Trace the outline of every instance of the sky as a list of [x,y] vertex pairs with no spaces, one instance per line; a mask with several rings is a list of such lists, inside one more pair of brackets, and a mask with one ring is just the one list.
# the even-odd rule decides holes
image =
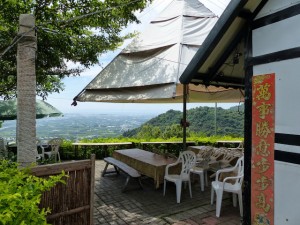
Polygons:
[[[98,114],[125,114],[129,115],[134,114],[148,114],[157,115],[165,112],[171,109],[182,111],[183,105],[179,103],[177,104],[173,103],[163,104],[121,103],[77,102],[77,106],[71,106],[74,97],[82,91],[86,85],[90,83],[95,76],[101,71],[103,67],[107,65],[121,50],[117,50],[106,54],[99,57],[99,62],[101,65],[94,66],[84,71],[80,77],[71,77],[63,79],[65,87],[63,92],[50,94],[46,101],[48,102],[64,113]],[[151,5],[141,13],[137,13],[137,16],[142,23],[138,25],[134,23],[124,30],[124,32],[142,31],[152,18],[153,18],[163,10],[172,0],[155,0],[152,5]],[[222,9],[228,4],[229,0],[200,0],[206,7],[214,9],[214,11],[217,15],[221,15]],[[188,103],[187,106],[188,109],[200,106],[206,106],[215,107],[215,103]],[[218,103],[217,106],[226,109],[239,104],[236,103]],[[123,48],[130,43],[130,39],[122,45]],[[69,63],[68,66],[72,67],[75,64]]]

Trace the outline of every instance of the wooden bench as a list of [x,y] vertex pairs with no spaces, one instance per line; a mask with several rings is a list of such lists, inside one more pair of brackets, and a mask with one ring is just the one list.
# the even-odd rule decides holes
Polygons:
[[[127,176],[127,178],[124,186],[122,190],[123,193],[126,189],[128,184],[131,177],[134,178],[138,179],[138,182],[141,188],[143,188],[142,184],[141,183],[141,175],[138,171],[124,163],[112,157],[107,157],[103,159],[106,163],[105,167],[102,173],[102,177],[106,174],[111,173],[115,173],[119,174],[119,170],[123,171]],[[107,171],[108,164],[114,166],[115,170],[116,171]]]

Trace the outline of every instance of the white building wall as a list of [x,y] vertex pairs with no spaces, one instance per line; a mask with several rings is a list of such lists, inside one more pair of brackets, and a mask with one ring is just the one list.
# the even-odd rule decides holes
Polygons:
[[281,51],[287,49],[298,47],[300,46],[300,26],[299,22],[300,18],[300,15],[298,15],[276,23],[266,26],[257,29],[253,31],[253,43],[256,43],[253,47],[253,57],[270,53]]
[[[275,73],[276,78],[275,95],[275,133],[300,135],[300,58],[281,61],[255,66],[253,70],[254,75],[258,75],[270,73]],[[275,225],[300,225],[300,165],[279,161],[275,161],[274,172],[274,196],[275,216],[274,214]],[[291,48],[300,47],[300,31],[299,27],[300,21],[300,16],[296,16],[259,28],[253,31],[253,56],[259,56]],[[258,18],[288,7],[300,1],[294,1],[270,0],[259,14]],[[300,158],[300,146],[281,144],[275,143],[275,150],[297,153]]]
[[272,14],[278,11],[285,9],[289,7],[297,4],[300,3],[300,0],[269,0],[266,4],[264,8],[260,11],[256,18],[260,18],[265,16],[268,15]]
[[[276,78],[275,95],[275,133],[293,134],[300,135],[300,87],[299,89],[300,81],[300,74],[296,71],[300,71],[300,59],[295,59],[293,60],[289,60],[257,66],[254,67],[254,74],[257,75],[269,73],[275,73]],[[274,197],[275,213],[274,217],[275,221],[275,225],[300,225],[300,165],[276,161],[275,160],[274,177]],[[298,153],[300,158],[300,146],[287,145],[275,143],[275,149],[283,151]]]

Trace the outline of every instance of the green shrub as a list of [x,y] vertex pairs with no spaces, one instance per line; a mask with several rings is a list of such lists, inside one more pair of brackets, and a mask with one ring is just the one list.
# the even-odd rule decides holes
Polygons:
[[[145,134],[143,138],[143,133],[139,133],[140,137],[125,137],[105,138],[87,139],[83,139],[78,142],[87,143],[104,143],[127,142],[132,142],[133,144],[132,148],[143,148],[149,151],[156,151],[163,152],[168,151],[171,153],[178,154],[182,149],[182,145],[180,144],[165,145],[165,144],[160,145],[156,145],[150,144],[142,146],[140,143],[143,142],[155,142],[178,141],[182,141],[182,128],[176,125],[165,130],[165,137],[156,137],[156,135],[151,136],[153,126],[147,126],[144,128]],[[65,140],[60,149],[61,157],[63,160],[80,159],[89,159],[91,154],[95,154],[97,159],[102,159],[108,155],[112,155],[114,150],[127,148],[123,146],[111,146],[105,149],[103,146],[96,146],[81,148],[79,148],[78,155],[75,159],[74,150],[72,145],[72,141],[67,141]],[[206,145],[217,146],[216,141],[221,140],[243,140],[243,137],[223,136],[219,135],[213,136],[208,136],[204,133],[198,132],[189,132],[187,136],[187,141],[195,141],[197,145]]]
[[65,183],[62,179],[65,175],[64,173],[56,176],[51,176],[47,179],[30,175],[30,168],[23,169],[19,169],[17,164],[4,160],[0,160],[0,188],[1,192],[0,197],[0,225],[43,225],[47,224],[46,220],[46,216],[50,211],[50,209],[40,209],[39,205],[42,193],[48,190],[59,182]]

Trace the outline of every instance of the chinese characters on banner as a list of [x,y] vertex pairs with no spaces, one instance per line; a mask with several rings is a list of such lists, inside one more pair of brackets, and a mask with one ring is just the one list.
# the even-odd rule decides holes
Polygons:
[[252,86],[253,93],[252,102],[252,145],[251,192],[251,225],[274,225],[274,152],[275,106],[275,74],[266,74],[253,77]]

